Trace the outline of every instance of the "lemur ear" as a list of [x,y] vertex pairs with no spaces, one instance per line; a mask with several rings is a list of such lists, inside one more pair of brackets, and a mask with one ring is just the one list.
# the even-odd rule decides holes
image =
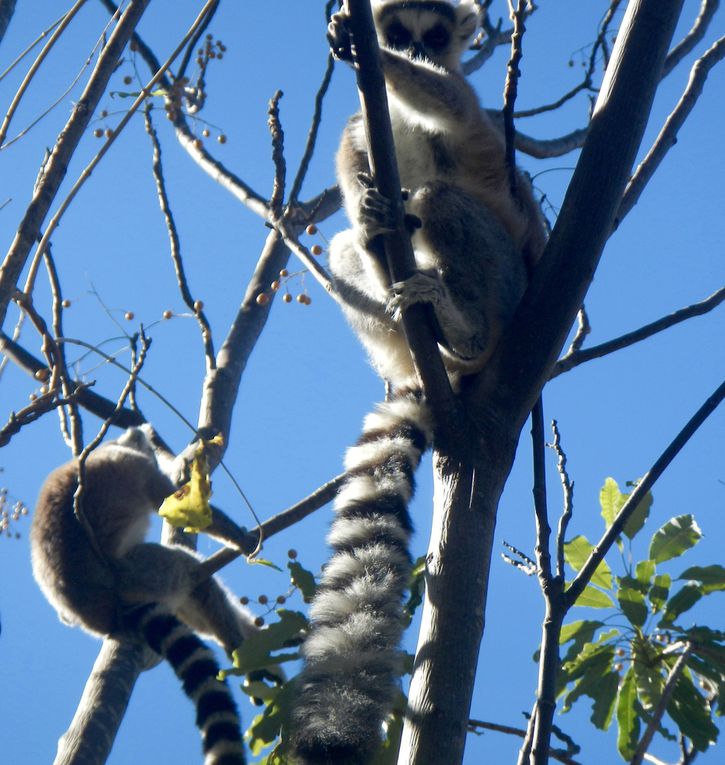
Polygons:
[[471,9],[464,8],[462,4],[458,10],[459,17],[458,30],[459,36],[461,40],[466,40],[472,37],[476,32],[481,20],[480,13],[477,8]]

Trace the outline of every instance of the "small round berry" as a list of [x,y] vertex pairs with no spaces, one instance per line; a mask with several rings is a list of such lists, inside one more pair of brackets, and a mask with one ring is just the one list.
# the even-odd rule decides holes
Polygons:
[[241,596],[243,597],[240,597],[240,603],[243,605],[248,605],[249,603],[249,597],[245,596]]
[[317,244],[310,246],[310,251],[314,256],[318,256],[322,254],[323,250],[321,246]]
[[32,402],[36,400],[37,398],[37,396],[34,392],[29,394],[29,400]]
[[282,300],[286,303],[290,303],[292,300],[292,295],[289,293],[285,293],[282,298]]
[[50,371],[46,368],[42,368],[37,370],[34,374],[35,379],[43,382],[49,379],[50,375]]
[[265,293],[259,293],[256,298],[256,303],[261,306],[262,306],[266,305],[269,301],[269,296]]
[[113,132],[110,128],[107,128],[104,132],[105,137],[109,138],[112,136]]
[[308,235],[312,235],[316,234],[318,230],[316,225],[314,224],[309,224],[306,228],[305,230]]
[[282,595],[281,595],[276,598],[276,603],[280,605],[282,605],[286,603],[286,597]]
[[61,306],[64,308],[69,308],[71,305],[71,301],[68,299],[63,299],[61,302]]
[[224,134],[220,134],[217,138],[218,143],[222,144],[226,144],[227,140],[227,136]]
[[129,85],[132,83],[133,79],[130,75],[126,75],[125,77],[124,75],[123,82],[124,84]]
[[280,286],[280,282],[277,280],[275,280],[271,283],[270,288],[274,291],[275,291],[279,290]]
[[298,303],[303,304],[306,302],[304,293],[298,294],[296,299]]
[[208,128],[204,128],[202,131],[202,136],[204,137],[208,137],[210,136],[210,132]]
[[100,116],[101,118],[105,118],[108,117],[108,111],[104,109],[100,112]]
[[196,313],[198,313],[202,311],[204,307],[204,303],[200,300],[196,300],[193,305],[193,308]]
[[289,274],[288,270],[285,268],[284,268],[280,270],[279,275],[282,278],[284,278],[288,276]]
[[171,319],[174,313],[170,310],[164,310],[162,314],[162,318],[166,320]]
[[198,150],[200,150],[203,146],[203,142],[198,138],[193,141],[193,147]]
[[297,558],[298,554],[297,550],[293,548],[288,550],[287,554],[289,558],[293,560]]
[[93,135],[97,138],[99,138],[103,136],[103,130],[99,128],[97,128],[93,131]]
[[133,312],[132,311],[129,311],[125,312],[124,317],[127,321],[129,321],[133,320],[135,316]]
[[264,618],[260,616],[255,618],[254,622],[255,626],[260,627],[264,626],[265,622]]
[[268,596],[267,596],[263,594],[258,597],[258,603],[262,605],[266,605],[269,601]]

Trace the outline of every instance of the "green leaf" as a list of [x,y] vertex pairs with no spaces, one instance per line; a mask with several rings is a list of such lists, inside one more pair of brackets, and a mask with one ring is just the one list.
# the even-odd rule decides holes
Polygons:
[[[564,544],[564,553],[566,560],[573,569],[578,572],[582,567],[588,558],[594,546],[583,536],[581,535]],[[591,583],[600,587],[607,589],[611,589],[612,585],[612,573],[606,561],[602,560],[596,569],[591,579]]]
[[705,567],[693,566],[684,571],[678,578],[680,580],[698,580],[702,585],[702,589],[705,594],[716,591],[725,590],[725,567],[716,564]]
[[[254,718],[244,736],[249,743],[249,748],[253,755],[258,756],[262,750],[276,740],[283,725],[287,725],[295,696],[295,691],[292,683],[287,683],[281,689],[273,701],[267,706],[261,714]],[[271,762],[282,762],[285,760],[271,760]]]
[[[608,529],[621,510],[631,494],[621,492],[616,481],[612,478],[607,478],[600,492],[600,498],[601,514]],[[652,494],[648,491],[645,496],[640,502],[629,517],[623,528],[624,535],[631,539],[638,533],[646,521],[653,502]]]
[[261,558],[255,557],[253,558],[248,558],[247,563],[251,565],[259,565],[270,568],[276,571],[281,572],[284,570],[279,566],[271,561]]
[[610,726],[613,717],[619,682],[619,675],[617,671],[613,671],[608,673],[601,679],[595,695],[591,718],[592,723],[600,730],[607,730]]
[[272,651],[278,650],[300,639],[308,623],[303,613],[281,609],[277,611],[280,620],[249,636],[240,647],[233,652],[234,668],[224,671],[229,675],[240,675],[297,658],[297,654],[286,654],[275,656],[271,655]]
[[412,619],[417,609],[422,604],[425,587],[426,561],[427,556],[421,556],[415,563],[409,581],[409,597],[407,602],[404,607],[404,614],[409,624]]
[[[624,535],[630,540],[634,538],[644,525],[648,517],[653,501],[651,492],[647,492],[643,498],[630,515],[624,525],[623,530]],[[627,500],[631,496],[628,493]]]
[[671,699],[667,706],[667,712],[677,725],[683,735],[691,740],[696,750],[704,751],[717,740],[719,730],[712,721],[708,702],[696,689],[687,670],[677,681]]
[[622,682],[619,691],[616,710],[618,729],[617,748],[622,758],[627,761],[631,760],[639,739],[640,721],[636,706],[637,697],[636,680],[633,667],[630,666]]
[[647,594],[652,585],[656,570],[656,565],[654,561],[648,560],[641,560],[636,565],[635,573],[639,588],[643,594]]
[[693,547],[701,538],[702,534],[693,516],[689,514],[685,514],[672,519],[662,526],[652,537],[648,557],[658,563],[680,556],[687,550]]
[[596,608],[612,608],[616,607],[609,595],[591,586],[587,586],[582,592],[575,602],[573,606]]
[[612,478],[608,476],[600,492],[600,497],[601,514],[605,522],[606,528],[611,526],[616,516],[619,512],[626,501],[627,495],[620,492],[617,482]]
[[311,602],[314,597],[317,587],[314,575],[306,569],[297,561],[289,561],[287,565],[290,572],[291,581],[301,592],[305,602]]
[[610,641],[619,636],[619,631],[615,628],[600,635],[596,643],[588,643],[584,645],[580,652],[569,661],[562,662],[557,679],[557,696],[561,694],[569,683],[588,674],[600,676],[610,670],[614,657],[614,648]]
[[632,643],[633,654],[632,663],[635,674],[637,692],[640,702],[645,710],[653,709],[660,700],[664,688],[665,680],[662,668],[666,668],[660,656],[660,649],[645,638],[636,638]]
[[665,608],[665,612],[659,624],[665,626],[672,624],[679,615],[687,611],[701,599],[704,593],[700,584],[696,582],[689,582],[684,586],[667,601]]
[[589,620],[579,620],[563,626],[560,633],[560,645],[563,645],[571,641],[573,642],[562,659],[561,664],[571,661],[579,655],[585,644],[593,640],[594,635],[599,628],[604,626],[604,622]]
[[622,611],[633,626],[641,628],[645,624],[648,614],[644,596],[639,589],[639,581],[630,577],[618,577],[619,587],[617,593],[618,602]]
[[612,645],[606,644],[593,644],[589,643],[577,658],[562,667],[569,682],[573,683],[573,687],[565,697],[562,707],[563,712],[568,711],[576,700],[585,695],[595,699],[598,688],[604,676],[611,672],[611,667],[614,656],[614,649]]
[[649,599],[653,613],[658,613],[664,605],[669,595],[671,583],[671,578],[669,574],[662,574],[654,576],[654,581],[649,593]]

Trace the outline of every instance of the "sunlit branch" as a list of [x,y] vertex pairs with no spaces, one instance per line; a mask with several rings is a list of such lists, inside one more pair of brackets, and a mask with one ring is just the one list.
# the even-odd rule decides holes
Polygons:
[[159,203],[166,227],[169,240],[170,252],[180,293],[184,302],[194,315],[199,325],[203,342],[207,369],[213,369],[216,363],[211,328],[200,301],[196,301],[191,293],[185,271],[181,254],[181,246],[177,229],[168,197],[161,159],[162,153],[160,143],[152,122],[150,111],[146,110],[144,115],[146,131],[151,140],[153,149],[152,170],[156,186]]
[[725,286],[701,302],[692,305],[678,310],[638,329],[596,346],[590,348],[570,351],[555,364],[551,374],[551,378],[555,377],[593,359],[602,357],[646,339],[675,325],[693,317],[705,314],[712,310],[725,300]]
[[31,66],[15,94],[9,106],[0,128],[0,149],[2,149],[12,119],[35,75],[55,44],[81,8],[87,0],[78,0],[71,9],[66,13],[49,39]]

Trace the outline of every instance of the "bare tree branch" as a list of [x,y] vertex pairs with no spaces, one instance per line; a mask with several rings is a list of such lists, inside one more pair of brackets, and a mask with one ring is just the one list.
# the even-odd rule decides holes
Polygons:
[[693,317],[705,314],[712,310],[725,300],[725,286],[700,302],[678,310],[667,316],[661,318],[638,329],[596,346],[587,349],[571,350],[556,363],[551,374],[551,379],[581,364],[596,358],[599,358],[644,340],[675,325]]
[[663,77],[668,75],[694,48],[704,37],[717,10],[720,4],[720,0],[701,0],[700,10],[696,19],[692,27],[687,34],[671,51],[666,59],[663,71]]
[[87,0],[78,0],[65,15],[31,66],[13,98],[0,127],[0,149],[2,149],[12,119],[33,78],[57,41],[81,8]]
[[70,159],[74,153],[103,94],[123,49],[146,8],[150,0],[130,0],[129,4],[101,54],[87,85],[73,109],[71,115],[54,147],[41,177],[36,185],[33,197],[21,221],[16,235],[0,269],[0,327],[4,324],[8,303],[14,293],[18,279],[34,243],[38,238],[42,224],[65,176]]
[[168,198],[161,159],[161,146],[152,122],[150,110],[146,109],[144,114],[146,131],[151,140],[153,149],[152,170],[160,206],[167,230],[170,247],[170,252],[180,292],[184,302],[194,315],[200,327],[204,350],[207,369],[213,369],[216,362],[211,327],[205,313],[201,302],[194,299],[191,293],[185,271],[181,254],[181,247],[178,233]]
[[637,202],[641,194],[666,155],[676,142],[678,133],[700,97],[710,70],[725,57],[725,37],[720,37],[703,56],[696,61],[692,68],[687,86],[676,106],[669,116],[651,148],[636,170],[628,184],[614,225],[615,229]]

